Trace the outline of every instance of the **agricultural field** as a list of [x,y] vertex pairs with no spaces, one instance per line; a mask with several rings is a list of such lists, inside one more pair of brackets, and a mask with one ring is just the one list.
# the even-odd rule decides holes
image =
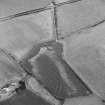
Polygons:
[[105,105],[105,11],[105,0],[17,0],[1,0],[0,3],[0,105]]

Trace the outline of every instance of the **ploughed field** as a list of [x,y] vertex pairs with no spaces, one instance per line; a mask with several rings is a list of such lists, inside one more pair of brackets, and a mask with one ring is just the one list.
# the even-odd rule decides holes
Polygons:
[[105,32],[104,30],[105,26],[104,21],[105,14],[103,12],[105,8],[104,1],[98,0],[60,0],[46,0],[43,2],[42,0],[38,1],[37,0],[33,1],[23,0],[19,2],[10,0],[6,2],[6,0],[1,2],[0,19],[0,105],[85,105],[103,105],[105,101],[105,69],[105,51],[104,42],[105,38],[104,36]]

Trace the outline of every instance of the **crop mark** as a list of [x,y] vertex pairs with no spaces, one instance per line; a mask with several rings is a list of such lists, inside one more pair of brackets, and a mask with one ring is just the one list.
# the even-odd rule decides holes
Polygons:
[[68,4],[75,3],[82,1],[83,0],[68,0],[68,1],[56,4],[57,7]]
[[[19,17],[32,14],[41,12],[47,10],[51,9],[52,7],[52,5],[48,4],[48,5],[42,8],[34,9],[28,11],[22,12],[15,14],[4,17],[2,17],[0,18],[0,22],[1,22],[13,19]],[[54,4],[53,8],[56,8],[54,10],[54,14],[56,14],[56,11],[55,11],[58,6],[63,6],[61,5],[69,4],[81,1],[83,0],[74,0],[72,1],[68,1],[56,4],[53,0],[52,4]]]
[[75,31],[73,31],[68,35],[59,37],[59,40],[64,40],[71,37],[72,35],[77,33],[81,33],[85,30],[90,30],[98,26],[99,25],[103,24],[105,21],[105,19],[104,19],[100,21],[95,23],[96,24],[88,25],[79,29]]
[[52,15],[53,27],[53,35],[55,36],[55,40],[58,40],[58,23],[57,12],[57,8],[55,2],[52,2],[52,6],[53,4],[52,9]]
[[51,9],[51,7],[49,6],[41,8],[38,9],[35,9],[23,12],[12,15],[5,17],[0,18],[0,22],[1,22],[13,19],[19,17],[32,14],[36,13],[36,14],[40,12],[44,12],[43,11]]

